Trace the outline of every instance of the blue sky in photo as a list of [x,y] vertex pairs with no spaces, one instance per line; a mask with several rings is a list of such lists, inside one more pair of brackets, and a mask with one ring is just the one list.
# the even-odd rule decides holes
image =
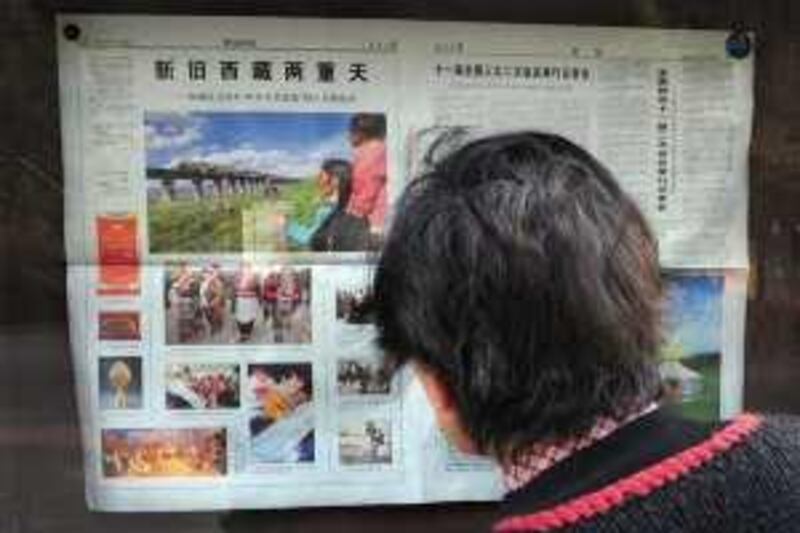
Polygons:
[[720,275],[683,275],[679,276],[666,276],[667,308],[666,317],[668,342],[677,342],[682,345],[687,355],[721,352],[722,308],[724,289],[724,277]]
[[232,166],[241,170],[252,170],[276,174],[288,177],[306,177],[316,174],[323,160],[332,157],[350,160],[353,154],[347,137],[351,113],[284,113],[262,112],[212,112],[166,113],[149,112],[145,116],[146,158],[148,167],[172,168],[182,161],[204,162]]

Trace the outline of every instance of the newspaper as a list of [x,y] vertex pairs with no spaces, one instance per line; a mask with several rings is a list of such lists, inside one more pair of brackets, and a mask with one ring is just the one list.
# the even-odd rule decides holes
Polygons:
[[[593,151],[641,205],[656,229],[669,296],[668,337],[661,366],[666,398],[696,417],[729,416],[741,409],[742,357],[747,270],[747,154],[752,112],[752,59],[729,56],[725,32],[349,20],[61,15],[58,24],[70,332],[85,454],[87,503],[93,510],[122,511],[263,508],[499,499],[503,492],[498,466],[488,459],[460,454],[439,434],[421,388],[407,369],[391,377],[381,368],[369,306],[372,259],[392,216],[392,205],[415,170],[430,131],[458,126],[477,131],[533,129],[560,133]],[[358,212],[357,223],[341,214]]]

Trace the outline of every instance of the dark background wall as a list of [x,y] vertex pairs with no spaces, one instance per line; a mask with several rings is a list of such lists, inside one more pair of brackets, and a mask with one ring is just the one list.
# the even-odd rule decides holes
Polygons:
[[100,531],[276,531],[476,531],[491,517],[492,505],[475,505],[178,515],[97,515],[85,511],[76,416],[71,386],[65,311],[62,205],[54,21],[54,12],[112,12],[386,18],[725,29],[737,22],[757,32],[756,109],[751,154],[750,210],[752,273],[746,337],[746,405],[749,409],[800,411],[800,291],[800,3],[790,0],[585,0],[532,1],[394,0],[389,2],[288,0],[280,1],[236,0],[0,0],[0,532]]

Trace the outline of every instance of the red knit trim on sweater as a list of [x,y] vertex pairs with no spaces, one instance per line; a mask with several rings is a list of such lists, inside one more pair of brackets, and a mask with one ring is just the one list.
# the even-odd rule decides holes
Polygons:
[[752,434],[762,424],[762,419],[757,415],[746,413],[738,416],[726,426],[713,434],[705,441],[594,492],[583,495],[551,508],[526,515],[509,517],[500,521],[494,527],[494,533],[520,533],[541,532],[565,527],[607,512],[633,498],[645,496],[668,483],[672,482],[709,462],[716,456],[728,450]]

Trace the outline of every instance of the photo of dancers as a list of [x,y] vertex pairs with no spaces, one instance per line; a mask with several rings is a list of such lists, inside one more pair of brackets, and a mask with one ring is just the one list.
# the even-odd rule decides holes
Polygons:
[[165,274],[164,289],[166,344],[218,345],[225,344],[306,344],[311,342],[311,269],[307,267],[275,266],[260,266],[244,261],[238,267],[222,266],[216,263],[204,266],[183,263],[168,268]]
[[177,428],[173,429],[102,429],[102,467],[103,475],[108,478],[170,477],[216,477],[225,475],[227,471],[227,433],[225,429],[217,428]]

